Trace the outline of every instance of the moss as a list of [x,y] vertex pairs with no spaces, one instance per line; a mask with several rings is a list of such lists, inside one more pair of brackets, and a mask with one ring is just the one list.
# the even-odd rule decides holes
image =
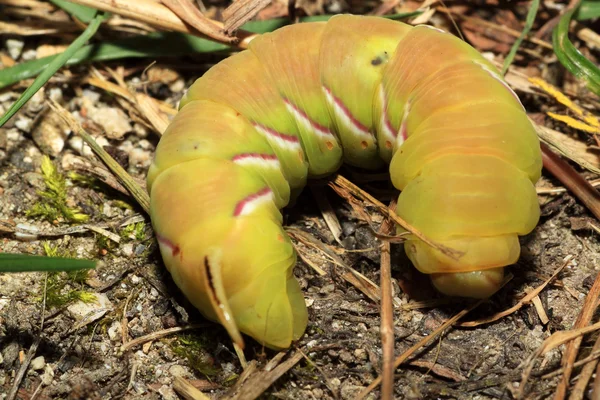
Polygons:
[[132,210],[134,209],[132,205],[122,200],[115,200],[111,202],[112,207],[113,206],[119,208],[123,210]]
[[[61,307],[75,301],[82,301],[88,303],[96,300],[94,293],[83,290],[83,285],[88,277],[89,270],[77,270],[79,271],[59,272],[52,272],[48,274],[46,289],[46,303],[48,307]],[[54,257],[64,257],[73,258],[74,254],[67,250],[58,248],[60,246],[52,246],[49,242],[44,242],[43,247],[47,256]]]
[[30,209],[25,213],[29,217],[38,217],[53,223],[57,221],[62,220],[72,223],[88,221],[89,216],[83,213],[77,208],[67,206],[67,189],[66,180],[64,176],[60,174],[48,156],[43,156],[41,168],[46,190],[38,192],[40,196],[40,202],[38,202]]
[[144,240],[145,234],[145,226],[146,228],[145,222],[142,221],[137,223],[128,225],[123,228],[120,232],[121,238],[126,239],[134,239],[140,241]]
[[202,337],[195,335],[181,335],[169,344],[172,351],[177,355],[187,360],[192,368],[207,377],[212,377],[218,374],[219,370],[214,365],[214,361],[210,355],[205,349],[205,342]]

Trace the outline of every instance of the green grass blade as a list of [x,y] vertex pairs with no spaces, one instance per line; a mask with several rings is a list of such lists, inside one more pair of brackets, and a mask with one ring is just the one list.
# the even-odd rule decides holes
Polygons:
[[586,84],[589,90],[600,96],[600,69],[589,60],[573,45],[568,36],[570,22],[577,8],[573,8],[562,16],[557,27],[553,30],[553,47],[558,59],[564,67],[579,79],[583,80]]
[[506,74],[509,67],[513,61],[516,55],[517,51],[525,37],[527,36],[531,29],[535,20],[539,6],[540,0],[533,0],[530,7],[526,18],[526,22],[524,27],[520,35],[511,48],[504,62],[502,70],[502,75]]
[[64,0],[50,0],[51,3],[67,12],[79,20],[87,24],[91,22],[95,16],[97,12],[97,10],[93,8],[77,4]]
[[81,35],[62,53],[52,60],[48,65],[38,76],[31,86],[28,87],[19,98],[0,119],[0,128],[28,101],[61,67],[65,65],[70,58],[94,35],[106,16],[104,13],[96,15],[96,16]]
[[0,253],[0,273],[15,272],[36,272],[34,271],[47,272],[72,271],[86,269],[92,269],[96,267],[96,261],[92,260],[77,259],[73,259],[57,257],[48,257],[23,254],[18,254]]
[[[74,65],[86,62],[108,61],[126,58],[153,58],[185,55],[195,53],[208,53],[226,50],[230,48],[226,45],[190,35],[179,33],[172,33],[163,32],[137,36],[112,42],[85,46],[80,49],[67,61],[66,65]],[[55,55],[18,64],[12,67],[0,70],[0,89],[26,79],[34,77],[47,69],[50,64],[61,55]],[[256,33],[262,33],[269,32],[289,24],[289,20],[284,18],[270,20],[249,22],[244,25],[242,29]],[[418,16],[421,12],[412,12],[411,13],[395,14],[386,17],[396,19]],[[332,15],[302,18],[301,21],[306,22],[330,19]]]
[[600,1],[596,0],[592,0],[590,1],[583,1],[574,16],[576,20],[582,21],[596,18],[600,17]]

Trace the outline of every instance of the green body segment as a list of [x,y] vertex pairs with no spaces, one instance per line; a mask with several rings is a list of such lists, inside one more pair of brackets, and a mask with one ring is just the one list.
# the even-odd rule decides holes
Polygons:
[[236,327],[270,348],[286,348],[303,334],[308,318],[301,289],[292,272],[296,259],[292,245],[282,228],[280,210],[300,190],[309,176],[322,176],[335,171],[342,161],[366,168],[375,168],[388,161],[392,182],[401,191],[397,213],[433,240],[465,253],[456,261],[410,236],[404,248],[417,269],[430,275],[435,286],[446,294],[486,297],[502,283],[504,267],[517,261],[520,251],[518,236],[532,231],[540,215],[534,185],[541,172],[541,154],[536,134],[519,101],[489,62],[468,45],[453,36],[425,26],[416,27],[373,17],[337,16],[328,22],[293,25],[252,40],[250,48],[214,66],[189,89],[181,104],[181,108],[159,144],[147,181],[151,196],[151,216],[165,263],[182,291],[204,315],[223,324],[234,338]]

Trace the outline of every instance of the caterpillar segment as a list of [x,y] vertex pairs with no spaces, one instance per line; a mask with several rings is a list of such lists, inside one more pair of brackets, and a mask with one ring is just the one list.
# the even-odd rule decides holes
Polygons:
[[401,191],[396,212],[431,240],[464,253],[455,260],[410,235],[404,249],[417,269],[430,276],[435,287],[445,294],[480,298],[492,294],[503,283],[503,267],[515,263],[521,251],[518,236],[531,232],[540,217],[534,185],[541,173],[541,154],[537,136],[520,103],[493,66],[473,48],[451,35],[427,26],[414,27],[376,17],[335,16],[326,23],[308,23],[289,26],[253,39],[249,49],[218,63],[194,83],[182,100],[179,112],[160,141],[147,179],[151,198],[151,215],[164,262],[181,290],[205,316],[222,324],[237,343],[242,344],[241,332],[274,349],[286,348],[303,334],[308,318],[300,286],[292,273],[297,258],[289,239],[282,229],[280,209],[293,200],[308,178],[332,174],[342,162],[373,170],[388,162],[393,185]]

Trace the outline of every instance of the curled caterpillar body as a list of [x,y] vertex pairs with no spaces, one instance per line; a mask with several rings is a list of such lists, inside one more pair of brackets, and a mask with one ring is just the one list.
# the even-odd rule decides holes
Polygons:
[[219,63],[197,80],[181,101],[180,111],[160,140],[148,177],[152,219],[165,264],[186,296],[206,316],[223,324],[235,341],[241,342],[240,330],[270,348],[284,348],[302,335],[307,323],[307,312],[300,288],[292,273],[296,258],[291,243],[282,228],[280,210],[302,189],[308,177],[322,176],[335,171],[343,161],[364,168],[377,168],[389,162],[392,182],[401,191],[396,212],[432,240],[465,253],[456,261],[412,236],[405,242],[406,253],[419,271],[431,275],[434,286],[448,295],[483,297],[495,292],[503,280],[503,267],[517,261],[520,251],[518,236],[529,233],[538,222],[539,210],[534,185],[541,173],[541,156],[538,138],[517,97],[489,62],[470,46],[451,35],[425,26],[414,27],[384,19],[343,15],[326,22],[293,25],[252,40],[250,48]]

